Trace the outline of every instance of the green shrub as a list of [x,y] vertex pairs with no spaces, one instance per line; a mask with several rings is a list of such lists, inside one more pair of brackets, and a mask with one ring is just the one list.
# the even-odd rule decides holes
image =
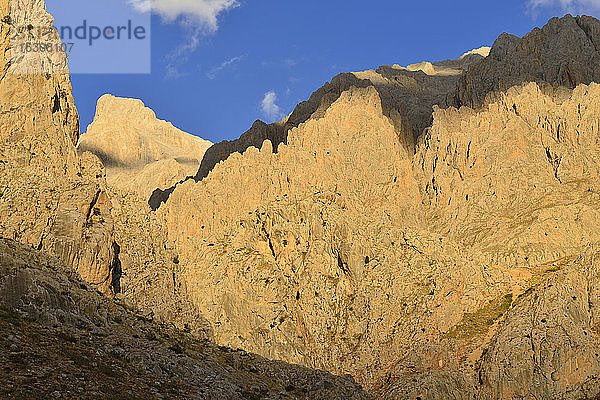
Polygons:
[[467,339],[487,332],[491,326],[509,310],[512,304],[512,292],[497,298],[496,298],[474,313],[466,313],[460,322],[449,331],[445,336],[446,338],[463,339]]

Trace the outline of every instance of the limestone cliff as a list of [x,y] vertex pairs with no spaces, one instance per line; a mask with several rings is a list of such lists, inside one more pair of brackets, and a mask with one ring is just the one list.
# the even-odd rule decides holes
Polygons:
[[150,318],[158,322],[172,325],[192,333],[201,338],[212,339],[214,336],[210,325],[189,298],[186,283],[182,276],[182,265],[173,244],[169,241],[162,220],[150,212],[145,200],[134,193],[110,189],[109,194],[111,205],[111,211],[114,221],[114,234],[118,252],[118,269],[119,277],[116,297],[129,305],[146,318]]
[[45,65],[59,65],[62,60],[55,60],[56,53],[39,54],[29,62],[33,72],[26,74],[12,71],[16,61],[11,59],[14,27],[28,23],[45,27],[52,26],[53,18],[46,13],[43,1],[29,0],[17,3],[4,0],[0,2],[0,15],[13,17],[3,19],[0,25],[0,66],[3,71],[0,82],[0,236],[8,237],[56,255],[105,293],[112,293],[112,267],[114,259],[112,228],[113,223],[103,178],[102,166],[97,158],[88,153],[78,156],[75,147],[79,134],[79,122],[72,95],[69,75],[61,70],[53,73],[42,73]]
[[[581,276],[595,273],[594,250],[600,238],[594,227],[600,222],[600,199],[597,195],[600,85],[579,85],[574,91],[530,84],[513,87],[482,109],[434,109],[432,125],[416,144],[414,154],[401,142],[403,117],[389,118],[381,93],[373,87],[348,89],[317,119],[311,119],[288,132],[287,145],[280,144],[275,154],[267,140],[260,150],[252,148],[217,165],[203,181],[180,184],[158,212],[164,216],[172,240],[176,243],[189,293],[212,325],[217,342],[242,347],[266,356],[351,375],[388,398],[407,398],[428,392],[431,398],[449,398],[443,394],[462,393],[469,398],[503,398],[522,395],[563,397],[600,392],[594,378],[598,372],[594,350],[599,344],[591,321],[576,311],[582,294]],[[540,310],[566,310],[531,339],[527,326],[512,329],[538,317]],[[521,355],[528,340],[533,340],[531,361],[504,367],[499,359]],[[574,280],[560,293],[574,291],[571,297],[553,294],[553,282],[562,282],[563,270]],[[585,363],[585,369],[563,369],[564,363]],[[538,375],[535,365],[549,363]],[[538,350],[546,340],[548,350]],[[555,365],[545,357],[556,357]]]
[[112,188],[127,191],[132,191],[147,199],[156,188],[167,188],[189,176],[196,173],[206,150],[211,146],[210,142],[181,131],[168,122],[157,119],[155,113],[144,105],[140,100],[134,99],[119,98],[109,95],[104,95],[99,99],[94,120],[81,137],[77,146],[79,153],[89,151],[97,155],[102,161],[106,169],[108,185]]
[[[336,100],[342,92],[353,86],[358,87],[374,86],[379,92],[388,115],[396,113],[402,117],[403,127],[399,133],[407,146],[414,147],[413,143],[431,123],[432,107],[436,105],[444,107],[465,105],[478,107],[493,99],[495,95],[521,83],[534,82],[566,87],[571,89],[581,83],[587,84],[600,80],[598,44],[600,40],[600,21],[588,16],[573,17],[568,15],[562,18],[553,18],[541,29],[537,28],[523,38],[504,33],[498,38],[491,48],[483,47],[466,53],[458,59],[431,63],[425,62],[411,65],[405,68],[398,66],[383,66],[378,69],[351,74],[340,74],[313,94],[309,100],[298,105],[289,118],[282,124],[268,125],[258,122],[238,140],[216,144],[208,150],[199,170],[194,179],[198,181],[204,179],[216,164],[236,152],[242,153],[250,146],[260,148],[264,140],[270,140],[276,150],[279,143],[285,143],[290,129],[312,118],[319,118],[324,110]],[[155,190],[149,202],[151,208],[156,209],[165,202],[174,190],[174,186],[165,190]]]
[[[104,167],[98,158],[90,152],[83,152],[79,157],[75,146],[79,137],[79,122],[72,95],[69,75],[63,72],[41,73],[40,65],[54,60],[38,60],[37,73],[23,74],[12,71],[10,59],[2,58],[0,64],[5,71],[0,82],[0,236],[13,239],[55,256],[78,272],[82,278],[108,296],[116,295],[147,317],[182,328],[186,328],[202,337],[211,337],[210,328],[188,299],[179,272],[180,267],[160,225],[150,216],[146,201],[135,193],[107,187]],[[114,112],[115,108],[130,115],[136,114],[138,119],[153,127],[145,134],[155,134],[157,139],[140,146],[137,141],[130,151],[119,146],[114,151],[123,150],[123,161],[134,163],[158,157],[179,146],[178,159],[183,163],[206,147],[205,143],[183,134],[167,123],[157,121],[151,111],[143,108],[140,102],[105,97],[100,103],[98,129],[110,126],[103,112]],[[20,8],[11,12],[9,5],[18,4],[3,0],[0,4],[0,15],[37,17],[32,23],[52,24],[52,18],[45,10],[44,1],[29,1],[18,3]],[[0,45],[6,58],[11,54],[11,30],[16,22],[6,18],[0,24]],[[190,173],[198,166],[197,158],[194,164],[186,167]],[[143,169],[157,177],[151,164]],[[157,161],[158,167],[168,165],[170,160]],[[114,134],[117,127],[113,125],[107,133]]]

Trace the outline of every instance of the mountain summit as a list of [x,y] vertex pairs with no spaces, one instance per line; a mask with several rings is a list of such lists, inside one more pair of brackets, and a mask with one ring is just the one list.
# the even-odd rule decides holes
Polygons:
[[[600,22],[592,17],[567,15],[561,18],[553,18],[541,29],[537,28],[522,38],[505,33],[496,40],[491,48],[484,47],[466,53],[456,60],[448,60],[439,62],[414,64],[405,68],[397,65],[380,67],[377,71],[368,71],[351,74],[340,74],[313,94],[309,100],[298,105],[285,123],[265,124],[259,120],[237,140],[218,143],[208,149],[194,180],[198,181],[204,179],[216,164],[237,152],[241,153],[251,146],[260,148],[264,140],[271,140],[275,152],[279,143],[286,143],[289,130],[312,118],[319,118],[324,110],[344,91],[352,87],[374,86],[380,94],[387,110],[396,112],[402,117],[405,145],[411,152],[417,139],[432,121],[433,106],[445,107],[466,105],[477,108],[492,98],[487,98],[522,83],[533,82],[543,85],[566,87],[572,89],[582,83],[587,84],[600,81],[600,55],[598,48],[600,41]],[[148,202],[154,210],[166,201],[175,188],[164,189],[158,187]]]
[[140,100],[120,98],[105,94],[98,101],[96,114],[86,133],[82,135],[77,145],[78,153],[90,151],[101,159],[106,169],[108,184],[112,187],[135,192],[147,199],[155,188],[167,188],[197,171],[205,152],[212,143],[181,131],[168,122],[157,119],[155,113],[144,105]]

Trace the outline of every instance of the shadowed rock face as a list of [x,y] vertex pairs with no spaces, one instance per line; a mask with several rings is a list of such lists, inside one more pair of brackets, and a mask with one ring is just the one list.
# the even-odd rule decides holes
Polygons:
[[[379,389],[383,398],[516,398],[520,396],[565,397],[598,392],[597,338],[590,334],[589,312],[566,301],[566,292],[582,285],[578,270],[597,267],[594,262],[572,259],[600,243],[595,227],[600,222],[598,124],[599,85],[573,85],[561,79],[559,54],[544,56],[535,49],[551,47],[553,38],[566,47],[562,31],[595,25],[598,21],[566,16],[523,38],[501,35],[488,56],[465,67],[463,75],[433,75],[390,67],[344,76],[335,82],[353,86],[338,96],[323,89],[302,106],[312,117],[288,132],[287,141],[274,153],[270,143],[229,156],[199,182],[188,181],[178,187],[159,211],[187,269],[187,283],[191,296],[214,327],[216,340],[266,355],[338,372],[350,371],[364,385]],[[509,59],[518,52],[536,66],[538,56],[550,69],[539,83],[521,84],[533,75],[513,69],[517,85],[505,90],[502,86],[486,85],[472,97],[473,107],[441,109],[437,106],[453,102],[456,88],[491,63]],[[551,325],[530,337],[532,324],[540,310],[562,310]],[[574,283],[557,294],[550,289],[563,279],[562,269],[571,271]],[[587,76],[590,66],[573,61],[569,76]],[[529,339],[535,354],[519,363]],[[551,358],[559,364],[586,365],[578,370],[553,366]],[[579,58],[593,60],[595,49]],[[543,303],[527,303],[533,298],[544,298]],[[535,372],[536,365],[544,365],[544,373]]]
[[[218,346],[167,326],[157,324],[100,295],[57,259],[13,241],[0,238],[0,331],[1,361],[0,388],[3,398],[44,399],[54,398],[107,399],[116,397],[133,398],[237,399],[366,400],[370,398],[350,377],[336,377],[329,373],[269,360],[247,352]],[[31,374],[32,367],[42,373]]]
[[537,28],[522,38],[504,33],[495,42],[488,57],[471,67],[461,78],[449,106],[478,106],[483,104],[488,94],[506,90],[511,87],[526,82],[545,83],[572,89],[579,84],[587,84],[600,81],[600,21],[588,16],[575,17],[568,15],[562,18],[553,18],[541,29]]
[[[296,127],[312,118],[320,118],[331,104],[337,100],[342,93],[352,87],[361,87],[374,86],[380,94],[386,114],[402,126],[399,130],[399,138],[409,152],[413,152],[416,141],[421,134],[431,123],[432,106],[437,105],[454,104],[453,96],[461,76],[468,68],[484,59],[483,55],[473,52],[455,60],[449,60],[431,63],[432,67],[441,70],[453,70],[452,74],[427,74],[421,70],[409,70],[396,66],[383,66],[375,71],[367,71],[356,73],[341,73],[311,95],[308,100],[299,104],[283,123],[268,124],[258,121],[237,140],[217,143],[208,149],[197,173],[193,178],[197,182],[205,178],[216,165],[234,153],[242,153],[249,147],[260,148],[265,140],[270,140],[275,153],[280,143],[287,143],[287,136],[290,129]],[[168,199],[175,186],[165,189],[156,189],[149,200],[150,209],[155,210]],[[501,39],[495,43],[496,53],[500,53],[505,46]]]
[[275,146],[286,142],[285,128],[283,124],[267,124],[257,119],[250,129],[240,136],[240,138],[233,141],[224,141],[210,147],[205,154],[196,175],[193,177],[195,181],[199,181],[205,178],[215,165],[229,157],[232,153],[237,152],[243,153],[249,146],[260,147],[265,140],[270,140]]
[[[270,142],[229,156],[198,182],[188,181],[174,189],[166,204],[159,211],[187,269],[187,283],[191,297],[214,327],[215,340],[266,355],[342,373],[349,371],[365,386],[382,389],[383,398],[503,398],[523,395],[522,387],[537,387],[530,395],[563,397],[570,393],[596,393],[597,359],[584,357],[571,343],[596,351],[596,338],[553,336],[559,362],[587,362],[587,370],[537,374],[529,368],[542,360],[536,355],[522,365],[501,366],[502,357],[517,358],[527,340],[526,328],[504,329],[537,312],[535,307],[520,312],[521,301],[536,291],[546,296],[538,284],[552,279],[572,255],[582,254],[600,239],[594,227],[600,222],[598,191],[598,84],[573,86],[578,80],[563,80],[566,75],[593,80],[595,50],[581,26],[593,33],[597,20],[565,16],[522,38],[504,34],[497,40],[487,58],[474,56],[459,75],[438,75],[389,67],[337,77],[296,109],[308,119],[287,132],[286,142],[273,149]],[[553,43],[568,47],[565,30],[582,39],[563,51],[576,58],[565,61]],[[557,323],[562,327],[581,326],[585,318],[568,314]],[[561,309],[572,306],[553,296],[543,307]],[[461,101],[473,107],[438,108]],[[549,70],[535,79],[539,62]],[[543,332],[534,339],[536,350],[546,337]],[[449,69],[459,63],[444,62]],[[301,121],[293,113],[289,121]]]

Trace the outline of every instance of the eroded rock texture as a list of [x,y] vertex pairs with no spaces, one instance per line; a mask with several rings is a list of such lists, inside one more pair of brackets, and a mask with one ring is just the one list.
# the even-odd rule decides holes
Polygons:
[[550,398],[577,399],[596,398],[600,393],[598,373],[600,366],[600,343],[598,339],[598,290],[599,254],[596,246],[589,248],[582,254],[563,259],[548,266],[553,275],[515,301],[514,309],[508,314],[506,321],[498,331],[482,359],[479,376],[483,389],[491,391],[494,398]]
[[[104,167],[98,157],[85,150],[79,157],[75,146],[79,137],[79,123],[71,92],[70,77],[63,72],[22,74],[14,73],[7,57],[11,55],[10,27],[23,21],[5,19],[0,24],[2,54],[6,57],[0,60],[4,72],[0,84],[0,236],[13,239],[55,256],[78,272],[82,278],[108,296],[117,295],[145,316],[163,323],[171,323],[182,329],[186,328],[203,337],[211,337],[210,328],[187,298],[175,252],[166,242],[166,234],[155,218],[150,216],[146,201],[135,193],[118,187],[107,188]],[[101,99],[97,124],[96,144],[110,147],[121,162],[137,166],[168,154],[178,159],[177,165],[191,173],[196,169],[206,142],[188,137],[167,123],[156,120],[153,113],[138,101],[120,100],[109,96]],[[21,11],[31,18],[31,23],[52,24],[52,17],[46,13],[43,1],[19,1]],[[0,15],[10,15],[9,0],[2,0],[0,4]],[[114,115],[115,126],[105,122],[107,112]],[[138,133],[136,122],[144,122],[148,130]],[[137,176],[136,187],[140,188],[144,168]],[[32,62],[44,63],[61,62],[46,58]],[[143,134],[152,136],[153,140],[141,140]],[[117,132],[120,126],[125,126],[122,137]],[[129,118],[131,125],[121,123]],[[152,179],[161,176],[153,173]],[[21,16],[13,10],[12,15]]]
[[[25,20],[40,26],[51,26],[53,19],[46,13],[43,1],[22,1],[18,10],[10,8],[12,2],[5,0],[0,3],[0,15],[12,15],[12,19],[4,18],[0,25],[0,65],[3,71],[0,81],[0,223],[0,235],[11,238],[56,255],[105,293],[112,293],[112,265],[114,260],[112,228],[113,223],[103,178],[102,165],[93,155],[85,154],[80,158],[74,148],[79,135],[79,122],[72,95],[69,75],[59,72],[52,74],[39,73],[19,74],[11,71],[11,24],[23,24]],[[53,65],[60,62],[52,52],[48,57],[40,53],[33,63]]]
[[[436,67],[446,70],[451,69],[454,74],[427,74],[421,70],[409,70],[398,67],[381,66],[376,72],[372,70],[354,73],[341,73],[312,94],[308,100],[299,104],[285,121],[280,123],[268,124],[258,121],[238,139],[215,144],[208,149],[197,173],[193,178],[196,182],[204,179],[217,164],[236,153],[242,153],[250,147],[260,148],[265,140],[269,140],[275,153],[280,143],[287,143],[289,131],[310,119],[318,119],[323,117],[325,112],[340,96],[343,92],[353,87],[374,87],[379,93],[382,100],[385,114],[391,118],[397,126],[399,140],[409,151],[413,151],[417,137],[431,122],[432,105],[446,103],[448,94],[454,90],[460,74],[472,64],[484,58],[478,54],[469,54],[459,59],[435,63]],[[169,198],[176,186],[165,190],[157,189],[148,202],[154,211]]]
[[182,276],[182,265],[173,244],[167,240],[166,230],[163,225],[163,221],[150,211],[145,200],[134,193],[110,189],[109,194],[112,208],[111,212],[115,221],[114,236],[118,245],[119,267],[119,277],[117,298],[129,305],[146,318],[163,323],[171,324],[180,329],[188,331],[202,338],[213,339],[213,333],[210,325],[189,298],[186,283]]
[[[420,206],[419,188],[412,175],[409,153],[399,142],[393,122],[383,114],[382,101],[374,88],[348,90],[326,112],[323,118],[311,121],[290,132],[288,145],[273,154],[267,141],[261,151],[250,149],[243,155],[233,156],[198,184],[187,182],[175,191],[163,210],[173,239],[179,243],[190,293],[214,328],[217,341],[258,351],[270,357],[288,359],[341,373],[348,372],[371,384],[403,350],[418,342],[426,343],[457,323],[463,313],[483,305],[486,299],[502,295],[502,284],[492,288],[486,287],[483,270],[462,260],[459,246],[421,228],[419,213],[413,212]],[[484,296],[467,293],[462,285],[485,291]],[[495,268],[488,274],[497,275],[496,281],[510,280]]]
[[[543,266],[582,252],[600,239],[594,227],[598,222],[597,169],[598,85],[580,86],[572,92],[531,84],[513,88],[482,110],[435,109],[431,128],[417,144],[414,156],[400,141],[399,123],[386,115],[383,101],[375,87],[346,90],[318,119],[312,119],[289,132],[288,145],[280,145],[275,155],[267,141],[261,150],[250,148],[242,155],[233,155],[198,183],[189,181],[179,186],[161,209],[172,239],[177,245],[190,295],[213,326],[216,341],[278,358],[353,376],[368,387],[385,386],[386,379],[409,392],[386,391],[388,398],[412,398],[410,393],[447,393],[450,398],[467,387],[474,395],[505,397],[501,389],[513,376],[493,374],[483,386],[476,377],[488,345],[499,337],[506,317],[537,281],[551,275]],[[439,361],[426,346],[441,345],[445,361],[431,374],[432,364]],[[401,366],[406,357],[417,357],[423,366],[412,370]],[[534,381],[533,376],[521,385],[551,385],[553,381]],[[577,381],[559,393],[564,393],[583,381]],[[579,377],[585,380],[593,374],[589,371]],[[513,342],[502,342],[510,350]]]
[[[275,151],[280,143],[286,143],[289,130],[312,118],[320,118],[322,114],[343,92],[351,87],[373,86],[378,90],[388,115],[397,114],[402,117],[402,138],[408,148],[414,148],[414,143],[425,128],[431,124],[432,106],[470,106],[476,108],[494,99],[494,95],[520,84],[528,82],[544,83],[574,89],[578,84],[596,82],[600,79],[600,55],[597,49],[600,42],[600,22],[592,17],[568,15],[562,18],[553,18],[541,29],[537,28],[523,38],[508,34],[502,34],[491,48],[482,48],[466,53],[458,59],[431,63],[426,62],[412,65],[406,68],[383,66],[376,71],[367,71],[351,74],[340,74],[313,94],[309,100],[298,105],[290,116],[283,122],[268,125],[258,121],[237,140],[220,142],[209,149],[194,179],[198,181],[204,179],[215,165],[237,152],[242,153],[250,146],[260,148],[264,140],[270,140]],[[165,202],[174,190],[174,186],[163,191],[161,187],[153,193],[149,203],[154,210]]]

